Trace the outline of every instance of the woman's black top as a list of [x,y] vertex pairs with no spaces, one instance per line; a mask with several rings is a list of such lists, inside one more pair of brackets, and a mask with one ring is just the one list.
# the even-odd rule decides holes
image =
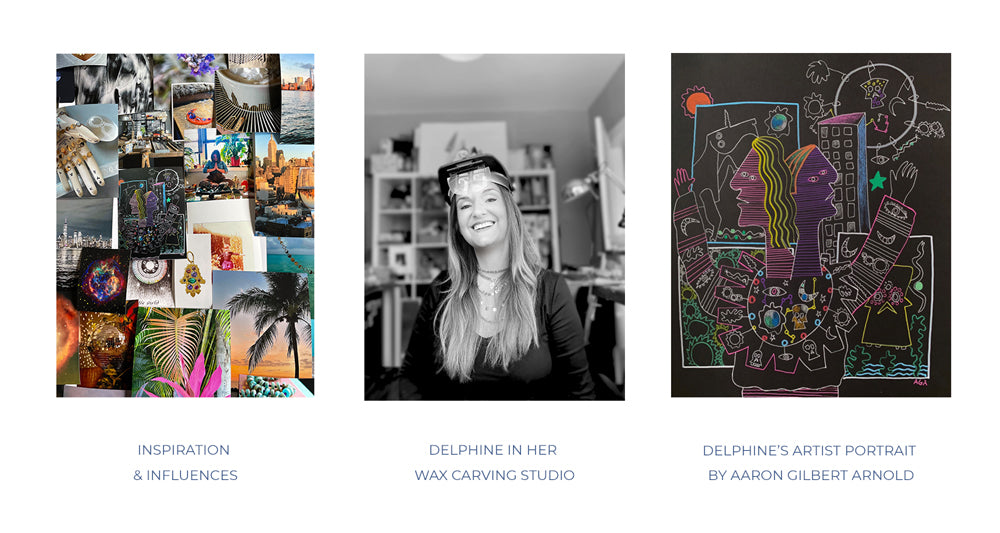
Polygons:
[[539,274],[535,311],[538,324],[539,345],[533,347],[522,357],[507,368],[488,366],[485,362],[486,339],[482,339],[475,361],[470,381],[463,383],[452,379],[443,371],[441,363],[441,348],[434,322],[435,316],[450,285],[446,272],[440,274],[432,283],[424,297],[413,328],[401,370],[402,379],[400,390],[403,399],[465,400],[546,400],[595,399],[595,389],[588,367],[582,325],[565,280],[554,272],[545,269]]

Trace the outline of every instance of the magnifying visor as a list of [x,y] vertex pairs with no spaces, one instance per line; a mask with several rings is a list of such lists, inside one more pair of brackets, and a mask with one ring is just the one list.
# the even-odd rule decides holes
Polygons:
[[450,204],[454,195],[467,195],[471,185],[476,184],[492,183],[504,187],[509,191],[513,190],[511,182],[503,166],[493,156],[486,154],[474,156],[454,162],[439,168],[438,173],[439,184],[446,201]]

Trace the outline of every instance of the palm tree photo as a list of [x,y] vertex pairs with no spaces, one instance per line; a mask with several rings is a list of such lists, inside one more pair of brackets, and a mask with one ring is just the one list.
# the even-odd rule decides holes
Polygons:
[[[311,343],[311,329],[309,303],[308,278],[302,275],[274,272],[262,272],[267,288],[254,287],[246,289],[231,297],[226,305],[233,314],[252,314],[254,322],[253,326],[258,338],[246,351],[250,373],[263,360],[274,343],[280,328],[284,327],[283,335],[287,342],[287,355],[294,357],[295,378],[299,378],[299,346],[300,342]],[[297,327],[300,322],[304,324],[305,334],[300,337]]]

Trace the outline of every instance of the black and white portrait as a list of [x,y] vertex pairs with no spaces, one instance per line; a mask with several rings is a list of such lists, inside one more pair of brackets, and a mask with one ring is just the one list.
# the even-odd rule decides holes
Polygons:
[[624,400],[624,55],[367,55],[365,60],[366,236],[366,399],[477,400]]

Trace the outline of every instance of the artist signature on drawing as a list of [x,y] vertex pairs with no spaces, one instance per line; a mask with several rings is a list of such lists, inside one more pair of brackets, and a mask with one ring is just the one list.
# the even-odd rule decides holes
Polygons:
[[928,381],[927,380],[923,380],[917,379],[918,380],[914,380],[914,385],[922,386],[926,386],[928,385]]

